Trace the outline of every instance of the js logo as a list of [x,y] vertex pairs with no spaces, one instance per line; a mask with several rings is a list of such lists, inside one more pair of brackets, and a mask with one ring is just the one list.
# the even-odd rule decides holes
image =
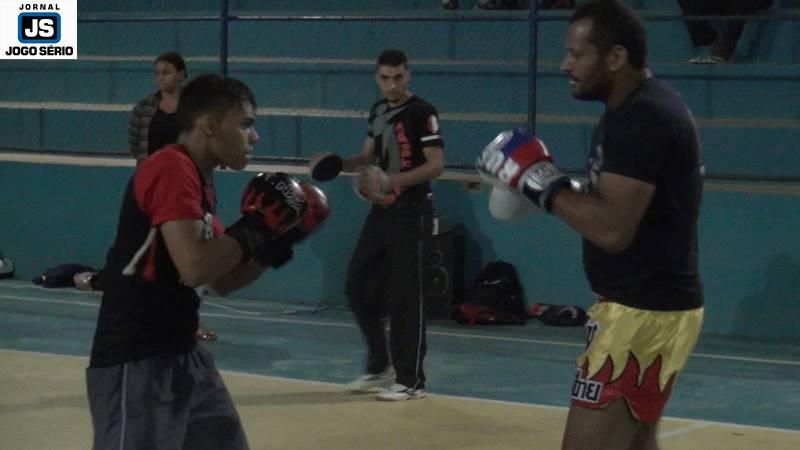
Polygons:
[[23,13],[19,15],[19,42],[32,44],[55,43],[59,42],[61,37],[60,15],[56,13]]

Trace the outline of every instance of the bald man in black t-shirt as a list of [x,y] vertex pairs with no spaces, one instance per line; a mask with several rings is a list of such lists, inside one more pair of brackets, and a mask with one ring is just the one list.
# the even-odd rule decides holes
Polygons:
[[675,382],[699,336],[703,318],[703,291],[698,269],[698,222],[702,192],[702,156],[695,123],[682,97],[669,86],[653,77],[646,63],[646,41],[644,28],[631,9],[616,0],[593,0],[580,5],[570,19],[566,37],[566,55],[560,68],[567,74],[572,95],[579,100],[601,101],[607,108],[594,132],[588,161],[589,189],[573,190],[571,180],[557,169],[545,143],[518,131],[505,132],[485,148],[478,161],[478,169],[499,188],[522,192],[522,197],[565,222],[582,236],[584,269],[597,302],[588,310],[586,349],[578,358],[562,449],[657,449],[657,426]]

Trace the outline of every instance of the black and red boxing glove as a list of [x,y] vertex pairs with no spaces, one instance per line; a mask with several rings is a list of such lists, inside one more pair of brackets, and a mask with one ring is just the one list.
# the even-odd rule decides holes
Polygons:
[[265,229],[272,238],[279,236],[299,223],[305,213],[307,206],[305,193],[299,180],[285,173],[279,172],[272,174],[258,174],[249,182],[244,191],[241,203],[241,214],[246,215],[254,215],[261,218]]
[[272,174],[260,173],[249,182],[244,191],[241,203],[241,218],[235,223],[226,229],[226,233],[235,239],[241,247],[243,252],[243,260],[247,260],[261,253],[263,247],[297,225],[303,217],[307,208],[306,196],[299,180],[287,174],[279,172]]
[[293,256],[293,246],[304,240],[314,231],[322,225],[331,212],[325,193],[319,187],[304,181],[300,183],[306,197],[307,207],[299,223],[281,236],[263,247],[260,253],[256,256],[256,260],[265,267],[277,268],[287,263]]
[[299,242],[303,240],[312,232],[322,225],[331,212],[326,195],[319,187],[307,182],[301,182],[301,186],[306,196],[307,207],[305,212],[298,225],[287,232],[287,234],[296,233],[294,243]]

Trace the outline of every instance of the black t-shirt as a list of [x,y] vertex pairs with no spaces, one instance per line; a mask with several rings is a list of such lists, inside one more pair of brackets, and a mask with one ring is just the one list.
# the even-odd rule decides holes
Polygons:
[[698,135],[691,113],[680,95],[663,82],[649,78],[633,91],[619,107],[604,114],[593,134],[588,163],[591,190],[601,172],[611,173],[639,180],[655,186],[654,194],[631,245],[620,254],[612,255],[584,239],[584,267],[593,290],[596,294],[629,306],[651,310],[685,310],[703,305],[702,287],[698,271],[697,225],[702,193],[702,158]]
[[177,269],[170,257],[160,231],[161,224],[172,220],[196,219],[204,221],[204,237],[209,238],[223,233],[222,224],[214,214],[216,203],[213,186],[204,183],[194,163],[183,146],[171,144],[147,159],[138,167],[127,187],[122,204],[115,241],[108,253],[104,273],[106,284],[97,321],[90,362],[90,367],[104,367],[155,355],[188,352],[196,345],[195,337],[198,321],[199,296],[194,289],[181,283]]
[[[405,103],[391,108],[385,99],[375,103],[370,110],[367,135],[375,139],[375,148],[379,167],[389,174],[407,171],[426,163],[423,147],[445,147],[440,132],[438,114],[434,107],[419,97],[411,96]],[[423,197],[431,192],[430,183],[425,183],[405,189],[397,202],[405,196]]]
[[152,118],[148,130],[148,156],[169,144],[176,143],[178,136],[177,113],[166,113],[158,107]]

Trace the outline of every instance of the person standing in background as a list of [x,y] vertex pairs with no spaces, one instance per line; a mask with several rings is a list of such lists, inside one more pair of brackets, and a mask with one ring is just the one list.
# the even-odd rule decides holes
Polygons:
[[[686,26],[696,55],[689,61],[694,64],[712,64],[729,62],[732,58],[739,40],[747,22],[743,20],[729,20],[716,26],[709,20],[686,20]],[[678,0],[683,16],[703,16],[707,15],[730,16],[744,16],[753,14],[771,7],[774,0]]]
[[167,52],[158,56],[154,63],[154,79],[159,91],[148,95],[137,102],[130,114],[129,123],[129,150],[139,165],[148,156],[165,146],[176,142],[178,134],[176,112],[182,86],[188,75],[185,62],[181,55],[175,52]]
[[[425,376],[422,364],[426,353],[426,335],[420,262],[431,247],[433,206],[430,182],[442,174],[444,166],[443,144],[436,109],[408,89],[411,76],[406,55],[398,50],[384,50],[378,58],[375,69],[375,80],[384,97],[373,105],[370,111],[367,135],[360,153],[343,160],[344,171],[363,169],[357,185],[358,194],[373,203],[365,222],[349,265],[346,284],[346,294],[367,345],[366,373],[348,385],[350,391],[361,392],[383,387],[376,399],[388,401],[424,398]],[[391,330],[387,342],[385,320],[388,316]]]

